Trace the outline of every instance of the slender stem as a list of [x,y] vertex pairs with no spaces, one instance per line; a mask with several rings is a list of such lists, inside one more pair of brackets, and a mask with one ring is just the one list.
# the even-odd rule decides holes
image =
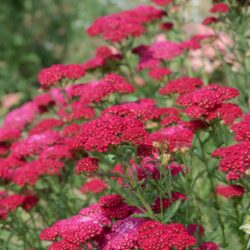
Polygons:
[[[242,224],[241,219],[241,217],[239,213],[238,207],[238,203],[236,199],[234,199],[233,202],[234,213],[236,217],[236,222],[239,226],[240,225]],[[245,246],[246,245],[244,235],[238,228],[237,230],[237,234],[240,242],[242,246]]]
[[204,146],[199,136],[200,135],[197,135],[200,146],[201,149],[203,162],[207,173],[210,184],[210,186],[212,193],[214,201],[214,205],[217,213],[217,219],[220,226],[222,235],[223,243],[224,245],[228,244],[226,242],[225,232],[225,228],[224,225],[220,212],[220,207],[219,203],[218,198],[214,191],[215,187],[215,184],[213,178],[209,169],[208,163],[205,155]]

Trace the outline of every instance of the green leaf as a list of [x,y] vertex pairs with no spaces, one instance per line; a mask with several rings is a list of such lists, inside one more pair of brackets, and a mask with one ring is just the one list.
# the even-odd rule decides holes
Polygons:
[[180,207],[181,202],[182,202],[180,198],[179,200],[178,200],[168,209],[167,210],[164,215],[163,223],[165,223],[169,222],[176,213]]

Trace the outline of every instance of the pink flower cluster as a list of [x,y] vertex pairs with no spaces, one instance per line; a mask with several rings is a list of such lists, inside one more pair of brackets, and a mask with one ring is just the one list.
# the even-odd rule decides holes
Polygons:
[[[63,250],[70,249],[75,250],[82,246],[90,248],[96,247],[107,250],[138,249],[170,249],[174,247],[177,249],[182,249],[196,245],[197,241],[194,236],[198,227],[201,237],[204,233],[204,229],[201,225],[193,224],[186,229],[184,225],[177,223],[164,224],[154,221],[131,217],[131,214],[136,213],[135,209],[126,205],[123,201],[121,196],[117,195],[108,195],[102,197],[98,203],[83,209],[76,215],[68,219],[59,220],[50,227],[43,230],[40,235],[41,240],[56,241],[50,245],[49,250],[59,249]],[[210,249],[209,246],[213,246],[213,249],[219,249],[215,243],[204,242],[200,244],[201,249]]]

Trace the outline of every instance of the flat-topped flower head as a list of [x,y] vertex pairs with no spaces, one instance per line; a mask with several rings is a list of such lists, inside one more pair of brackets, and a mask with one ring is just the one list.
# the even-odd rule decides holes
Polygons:
[[178,223],[162,224],[158,222],[152,221],[147,221],[140,226],[139,229],[138,239],[139,247],[145,250],[149,250],[153,249],[158,250],[175,248],[178,249],[184,249],[192,246],[196,244],[196,239],[192,236],[191,236],[183,225]]
[[174,1],[172,0],[151,0],[152,2],[160,6],[164,6],[168,5]]
[[98,162],[99,162],[97,158],[89,157],[82,159],[78,161],[75,169],[75,172],[79,174],[80,173],[92,173],[97,171],[98,169]]
[[147,136],[147,132],[145,131],[143,123],[139,120],[133,117],[122,117],[115,115],[109,114],[105,114],[100,117],[94,120],[92,120],[82,125],[80,130],[78,134],[74,136],[73,141],[73,148],[79,149],[84,148],[85,150],[94,151],[104,152],[108,150],[112,146],[116,146],[125,143],[125,144],[130,143],[134,145],[140,144]]
[[228,4],[224,3],[215,3],[210,10],[211,13],[224,13],[224,14],[229,12],[229,8]]
[[39,134],[40,133],[44,132],[48,130],[52,130],[54,128],[59,127],[63,125],[63,121],[59,120],[55,118],[49,118],[42,120],[37,124],[29,131],[29,135]]
[[218,157],[222,158],[220,162],[220,170],[227,173],[227,179],[229,180],[234,179],[238,179],[244,176],[245,172],[249,170],[250,162],[250,143],[249,141],[245,141],[234,145],[222,148],[217,149],[212,153],[212,157]]
[[19,129],[15,129],[15,128],[13,129],[5,127],[1,127],[3,128],[0,128],[0,143],[7,142],[11,142],[17,140],[21,135],[21,134]]
[[238,105],[230,103],[223,103],[217,107],[210,112],[206,118],[207,121],[210,121],[214,119],[221,119],[225,125],[232,125],[234,121],[238,118],[242,116],[242,111],[240,107]]
[[109,194],[111,195],[107,195],[100,198],[99,203],[100,203],[102,207],[112,207],[120,205],[122,203],[123,199],[120,195],[116,194]]
[[220,20],[218,18],[214,17],[208,17],[204,19],[202,23],[204,25],[210,25],[218,22]]
[[158,131],[151,134],[151,137],[152,141],[157,142],[161,144],[166,145],[167,149],[171,152],[176,152],[176,151],[180,152],[184,152],[190,148],[192,147],[192,142],[194,134],[193,133],[190,129],[177,125],[178,126],[167,127],[169,128],[164,128]]
[[172,73],[172,71],[170,69],[162,67],[157,67],[152,69],[148,72],[148,76],[153,79],[157,80],[161,80],[166,76]]
[[81,244],[85,244],[88,240],[92,239],[97,236],[102,234],[104,232],[104,228],[110,225],[110,220],[103,215],[99,213],[94,213],[87,215],[76,215],[68,219],[59,220],[59,221],[55,223],[50,227],[45,229],[41,232],[40,237],[43,240],[47,240],[49,241],[56,240],[57,237],[60,237],[70,243],[78,246]]
[[84,84],[80,84],[74,85],[70,91],[70,94],[74,97],[80,96],[80,102],[85,104],[93,102],[97,103],[98,102],[102,101],[105,97],[110,95],[114,93],[125,94],[133,93],[134,89],[132,85],[125,80],[125,78],[114,73],[110,73],[112,74],[106,74],[104,78],[98,81],[94,81],[89,83]]
[[151,52],[154,58],[157,59],[167,60],[169,61],[181,55],[183,51],[180,45],[177,43],[170,41],[159,41],[152,44],[149,49],[149,52]]
[[250,113],[248,113],[248,114],[244,116],[240,122],[234,124],[231,128],[235,134],[235,139],[238,141],[250,141]]
[[81,65],[73,64],[65,65],[61,64],[57,64],[55,65],[50,66],[52,67],[45,68],[39,72],[38,76],[38,80],[41,85],[43,88],[47,88],[57,84],[60,80],[65,79],[78,79],[85,75],[85,71],[83,69]]
[[245,191],[244,187],[237,185],[218,185],[215,191],[217,195],[225,197],[229,199],[235,197],[240,197],[244,195]]
[[106,182],[105,182],[102,180],[98,178],[94,178],[88,181],[83,185],[80,187],[80,191],[83,193],[100,193],[107,189],[108,186],[107,186]]
[[137,248],[138,246],[137,237],[138,239],[138,229],[141,224],[144,223],[145,220],[138,218],[127,217],[127,218],[118,221],[113,224],[111,229],[111,233],[108,234],[106,238],[107,239],[102,249],[105,250],[113,250],[130,249]]
[[198,78],[185,77],[182,77],[175,79],[168,82],[164,87],[160,89],[160,94],[165,95],[173,94],[175,93],[182,94],[190,92],[201,86],[203,84],[202,80]]
[[142,35],[145,31],[144,24],[154,20],[159,19],[164,15],[164,12],[156,9],[151,6],[140,6],[136,8],[131,10],[119,12],[119,13],[109,15],[101,17],[95,20],[95,21],[87,30],[88,35],[93,36],[100,35],[106,40],[114,42],[120,42],[130,37],[137,37]]
[[[224,102],[237,96],[238,96],[239,92],[235,89],[230,87],[226,87],[215,84],[211,84],[199,89],[197,89],[191,92],[189,92],[179,96],[177,100],[177,104],[184,106],[186,108],[185,111],[190,117],[196,119],[201,117],[206,118],[210,120],[216,117],[218,113],[222,116],[224,117],[226,123],[230,123],[240,115],[240,111],[237,107],[233,105],[233,109],[234,111],[232,115],[228,114],[225,109],[227,107],[232,106],[232,104],[224,104]],[[211,114],[211,117],[208,116]]]
[[155,105],[154,100],[145,98],[141,99],[138,99],[138,100],[134,102],[130,102],[122,103],[121,104],[112,106],[104,110],[103,113],[104,114],[106,113],[115,114],[122,117],[130,116],[135,117],[143,121],[151,120],[159,118],[163,112],[158,108]]
[[56,144],[60,142],[61,137],[59,133],[60,132],[49,130],[43,132],[31,135],[25,139],[15,142],[11,147],[13,157],[14,156],[18,158],[29,156],[40,153],[42,150],[49,146],[55,145]]

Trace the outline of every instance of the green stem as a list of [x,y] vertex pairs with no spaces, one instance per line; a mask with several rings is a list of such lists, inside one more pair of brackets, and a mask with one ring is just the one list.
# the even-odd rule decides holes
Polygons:
[[225,245],[227,245],[226,240],[225,233],[225,229],[224,225],[220,212],[220,207],[219,203],[218,198],[214,191],[215,189],[215,185],[212,174],[211,173],[209,169],[208,163],[205,155],[204,146],[199,136],[200,135],[197,135],[200,146],[201,149],[203,162],[207,173],[210,185],[210,189],[211,189],[214,201],[214,203],[215,209],[217,213],[216,212],[218,222],[220,226],[222,235],[223,243]]
[[[234,213],[236,217],[236,222],[239,227],[242,223],[241,217],[239,213],[238,207],[238,203],[236,199],[234,199],[233,202]],[[237,233],[239,240],[239,241],[242,246],[245,246],[246,245],[244,235],[243,231],[242,233],[239,229],[237,229]]]

